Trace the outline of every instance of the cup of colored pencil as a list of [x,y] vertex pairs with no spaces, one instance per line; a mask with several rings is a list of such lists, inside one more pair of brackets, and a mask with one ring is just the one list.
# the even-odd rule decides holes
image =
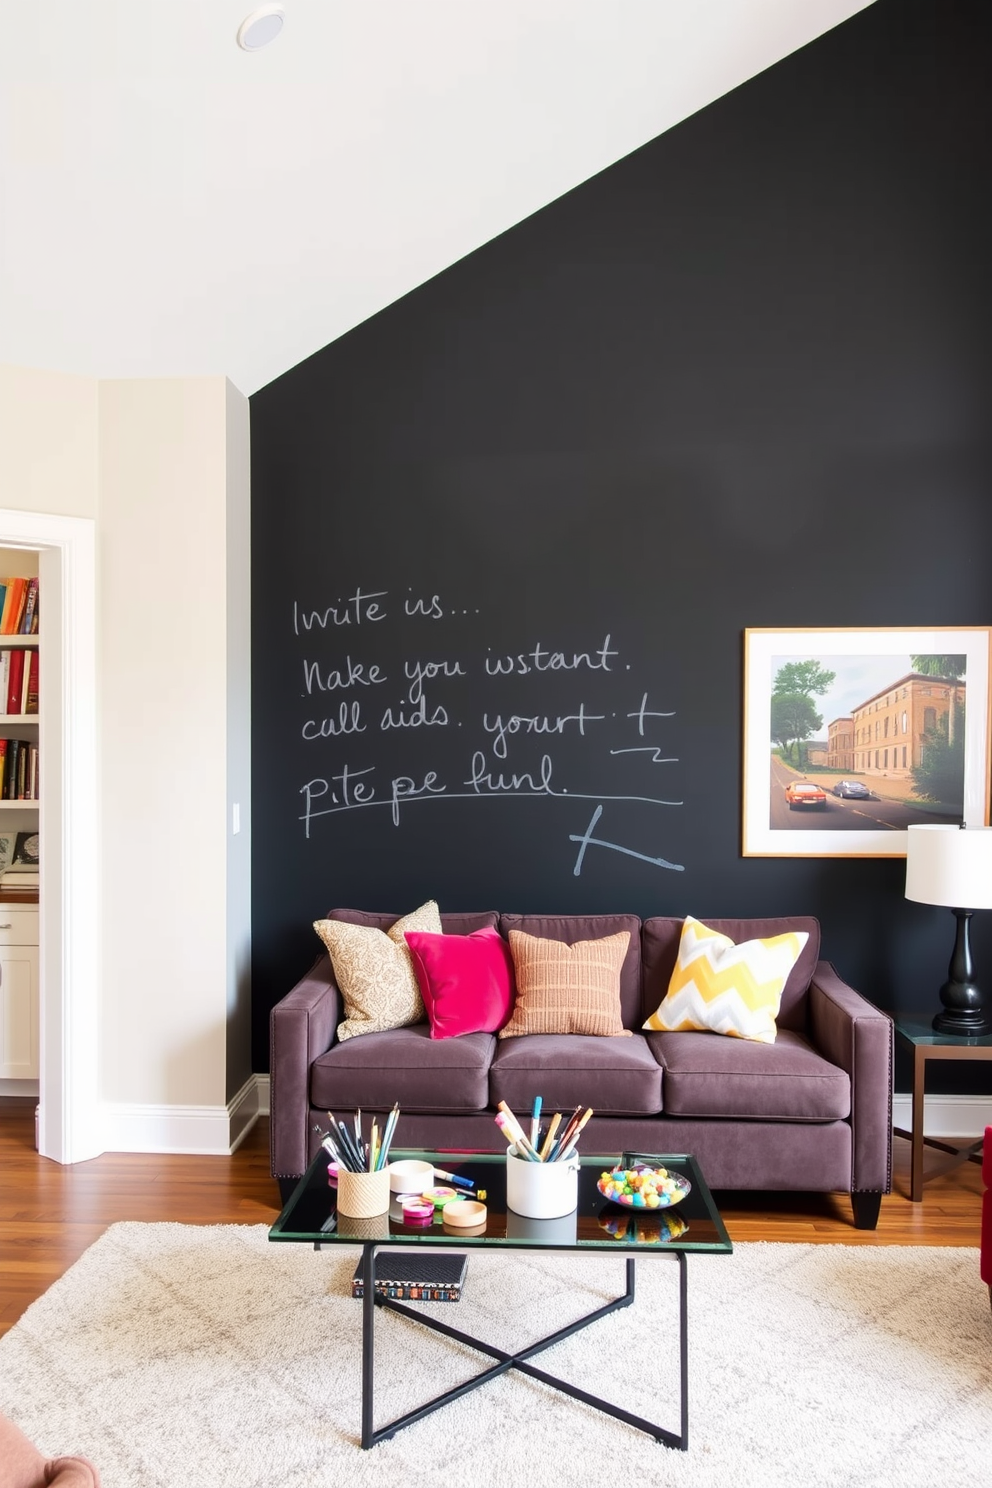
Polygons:
[[568,1161],[575,1153],[580,1134],[593,1114],[593,1109],[577,1106],[571,1116],[566,1119],[561,1112],[551,1116],[546,1132],[541,1122],[542,1098],[538,1096],[534,1098],[528,1132],[504,1100],[500,1101],[495,1119],[508,1143],[517,1156],[530,1162],[555,1163]]
[[337,1118],[328,1111],[329,1130],[322,1136],[322,1145],[337,1166],[337,1207],[340,1214],[362,1219],[382,1214],[388,1210],[390,1198],[388,1156],[399,1115],[399,1104],[395,1104],[381,1129],[378,1118],[373,1118],[368,1139],[364,1139],[361,1110],[356,1111],[352,1120]]
[[576,1150],[577,1137],[593,1113],[591,1108],[578,1107],[571,1117],[564,1119],[562,1113],[552,1115],[545,1133],[541,1123],[542,1100],[539,1096],[533,1103],[528,1132],[505,1102],[500,1102],[496,1121],[508,1142],[506,1182],[507,1206],[513,1213],[537,1220],[550,1220],[567,1215],[576,1208],[579,1159]]

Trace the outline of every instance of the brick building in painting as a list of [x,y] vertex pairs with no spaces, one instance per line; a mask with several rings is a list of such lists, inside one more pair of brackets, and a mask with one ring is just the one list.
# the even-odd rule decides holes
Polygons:
[[[836,728],[838,761],[837,768],[854,770],[860,773],[905,777],[920,764],[925,733],[934,728],[938,720],[949,713],[953,697],[962,713],[965,705],[965,683],[959,680],[909,673],[852,710],[850,719],[841,719],[830,725],[828,732],[832,745]],[[841,760],[840,740],[850,735],[849,763]]]
[[827,754],[825,762],[829,768],[851,773],[860,767],[855,764],[853,722],[852,717],[848,716],[834,720],[828,724]]

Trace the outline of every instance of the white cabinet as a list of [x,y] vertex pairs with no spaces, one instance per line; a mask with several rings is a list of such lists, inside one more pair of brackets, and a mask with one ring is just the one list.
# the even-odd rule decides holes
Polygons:
[[39,1074],[38,1003],[38,907],[34,905],[0,903],[0,1079],[37,1079]]

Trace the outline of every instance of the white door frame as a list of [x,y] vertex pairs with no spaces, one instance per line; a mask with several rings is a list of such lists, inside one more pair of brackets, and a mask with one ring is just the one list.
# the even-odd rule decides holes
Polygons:
[[0,508],[0,546],[29,548],[39,551],[39,600],[41,649],[39,710],[42,744],[39,763],[40,833],[40,1100],[39,1151],[62,1164],[95,1157],[103,1150],[99,1095],[100,1026],[97,969],[98,947],[97,922],[99,869],[96,710],[95,524],[92,520]]

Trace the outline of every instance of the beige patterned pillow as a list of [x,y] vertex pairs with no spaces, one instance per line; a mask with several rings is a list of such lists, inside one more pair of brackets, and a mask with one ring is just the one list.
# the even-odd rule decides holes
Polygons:
[[426,1013],[404,934],[406,930],[442,934],[438,907],[435,901],[429,901],[418,909],[395,922],[387,931],[333,920],[315,920],[314,928],[329,951],[337,983],[343,997],[345,1017],[336,1032],[339,1042],[366,1033],[386,1030],[425,1020]]
[[509,942],[514,965],[517,994],[511,1019],[498,1034],[502,1038],[538,1033],[631,1036],[622,1023],[620,999],[620,972],[631,937],[626,930],[607,937],[567,944],[510,929]]

